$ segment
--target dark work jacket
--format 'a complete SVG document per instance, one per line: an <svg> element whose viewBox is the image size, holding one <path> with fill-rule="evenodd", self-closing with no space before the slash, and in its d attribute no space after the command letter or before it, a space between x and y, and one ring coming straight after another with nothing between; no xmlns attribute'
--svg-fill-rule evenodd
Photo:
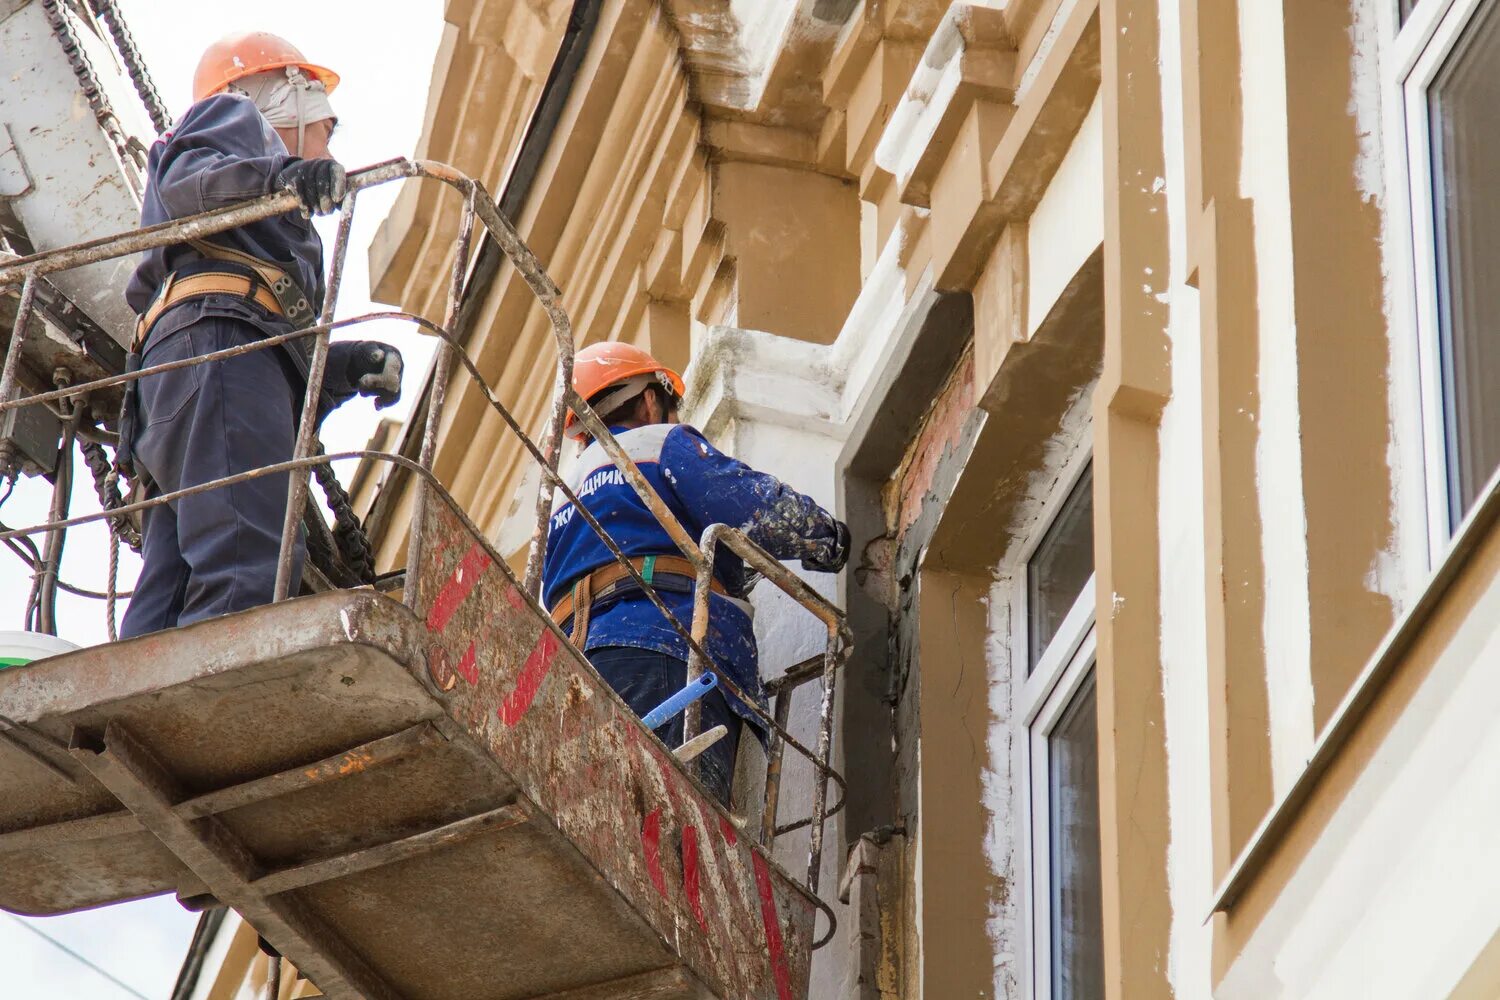
<svg viewBox="0 0 1500 1000"><path fill-rule="evenodd" d="M248 98L234 94L216 94L194 104L171 131L154 143L149 153L141 223L144 227L246 201L276 191L278 174L297 158L290 155L280 138ZM208 242L234 249L279 266L297 280L316 310L320 307L324 291L322 241L310 221L294 211L210 236ZM153 327L148 346L207 316L226 316L248 322L268 337L288 332L291 326L281 317L224 297L211 296L182 303L165 313ZM202 258L189 246L181 245L147 250L128 285L126 300L138 314L145 310L172 269ZM289 377L304 387L312 341L308 337L285 344ZM320 409L326 414L346 393L325 393Z"/></svg>
<svg viewBox="0 0 1500 1000"><path fill-rule="evenodd" d="M148 158L147 181L141 219L143 227L235 204L273 192L279 172L293 161L282 141L249 99L235 94L217 94L193 105L173 129L152 145ZM294 211L211 236L207 241L244 252L284 268L295 277L316 308L323 293L323 247L313 224ZM127 302L138 314L146 309L170 270L181 261L200 259L189 247L156 248L145 253L126 291Z"/></svg>

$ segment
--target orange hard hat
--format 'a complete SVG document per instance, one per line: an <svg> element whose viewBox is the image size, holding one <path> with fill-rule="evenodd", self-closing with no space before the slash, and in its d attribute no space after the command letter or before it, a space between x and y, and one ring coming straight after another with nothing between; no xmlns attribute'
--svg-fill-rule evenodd
<svg viewBox="0 0 1500 1000"><path fill-rule="evenodd" d="M339 76L330 69L308 62L297 48L283 38L270 33L257 31L227 35L210 45L203 54L194 75L194 101L200 101L223 90L234 81L254 74L295 65L314 80L322 83L330 94L339 83Z"/></svg>
<svg viewBox="0 0 1500 1000"><path fill-rule="evenodd" d="M584 348L575 354L573 374L574 389L586 402L612 386L616 386L642 375L655 375L680 398L685 392L683 380L677 372L659 362L648 352L631 344L616 342L600 342ZM582 440L587 433L579 424L576 414L570 408L564 425L571 437Z"/></svg>

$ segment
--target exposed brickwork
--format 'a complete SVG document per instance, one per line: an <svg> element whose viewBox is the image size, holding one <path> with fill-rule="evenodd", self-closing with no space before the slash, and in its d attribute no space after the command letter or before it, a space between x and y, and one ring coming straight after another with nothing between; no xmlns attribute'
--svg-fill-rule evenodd
<svg viewBox="0 0 1500 1000"><path fill-rule="evenodd" d="M885 488L882 497L889 534L899 538L920 515L944 456L959 442L967 419L975 407L974 356L971 348L965 352L924 418L922 428L914 439L897 471Z"/></svg>

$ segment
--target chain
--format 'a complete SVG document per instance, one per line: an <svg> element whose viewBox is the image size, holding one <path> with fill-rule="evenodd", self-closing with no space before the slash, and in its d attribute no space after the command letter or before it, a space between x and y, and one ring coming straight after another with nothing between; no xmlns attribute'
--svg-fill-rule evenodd
<svg viewBox="0 0 1500 1000"><path fill-rule="evenodd" d="M94 441L80 440L80 450L93 477L97 495L102 509L108 511L117 509L127 503L118 486L118 473L102 445ZM133 551L139 553L141 549L141 538L139 532L126 516L109 519L112 534L120 534Z"/></svg>
<svg viewBox="0 0 1500 1000"><path fill-rule="evenodd" d="M335 520L333 532L341 558L362 583L373 583L376 575L373 549L360 521L353 509L351 498L343 488L331 466L326 464L313 465L313 470ZM320 446L319 454L324 453Z"/></svg>
<svg viewBox="0 0 1500 1000"><path fill-rule="evenodd" d="M130 141L99 85L95 72L69 22L61 0L39 0L54 35L58 39L83 92L94 112L97 121L110 138L122 162L133 163L140 168L145 167L136 151L132 150Z"/></svg>
<svg viewBox="0 0 1500 1000"><path fill-rule="evenodd" d="M148 71L128 27L119 13L115 0L91 0L91 5L95 13L106 25L115 43L116 48L157 133L163 133L171 126L171 119Z"/></svg>

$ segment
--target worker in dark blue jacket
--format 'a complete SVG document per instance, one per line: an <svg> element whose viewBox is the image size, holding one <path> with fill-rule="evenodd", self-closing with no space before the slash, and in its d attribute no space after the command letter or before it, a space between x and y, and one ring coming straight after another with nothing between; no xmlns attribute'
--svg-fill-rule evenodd
<svg viewBox="0 0 1500 1000"><path fill-rule="evenodd" d="M128 287L127 299L139 316L131 363L146 367L226 349L313 324L324 290L322 243L307 216L332 211L345 195L345 172L328 154L328 141L336 122L327 97L339 78L272 34L252 33L225 38L207 50L195 76L195 104L150 150L142 226L177 219L285 189L296 191L306 209L245 225L210 237L146 252ZM120 464L146 483L154 496L291 459L310 361L311 339L304 338L223 361L190 366L141 379L128 394L121 425ZM286 473L261 477L148 509L144 517L143 567L120 631L125 638L263 604L272 600L289 480ZM401 357L394 347L374 342L340 342L331 344L319 417L356 394L372 396L380 407L400 398ZM299 536L293 568L294 593L305 553Z"/></svg>
<svg viewBox="0 0 1500 1000"><path fill-rule="evenodd" d="M696 539L708 526L719 522L739 529L778 559L797 559L810 571L837 572L848 561L848 528L808 497L716 450L694 427L678 423L677 407L684 388L680 376L637 347L607 342L580 350L575 358L574 387L590 403L687 531ZM686 684L688 645L616 560L570 501L558 507L551 518L544 567L543 597L555 620L587 654L592 665L638 715L649 712ZM591 442L581 455L569 485L684 626L691 625L694 570L600 445ZM737 555L723 548L716 553L706 653L750 697L764 703L748 591L756 580ZM702 781L720 801L728 803L741 724L746 719L763 738L761 723L739 699L716 688L702 702L702 730L724 725L729 733L699 758ZM683 721L681 713L656 731L669 747L682 743ZM576 438L586 439L572 413L568 423Z"/></svg>

